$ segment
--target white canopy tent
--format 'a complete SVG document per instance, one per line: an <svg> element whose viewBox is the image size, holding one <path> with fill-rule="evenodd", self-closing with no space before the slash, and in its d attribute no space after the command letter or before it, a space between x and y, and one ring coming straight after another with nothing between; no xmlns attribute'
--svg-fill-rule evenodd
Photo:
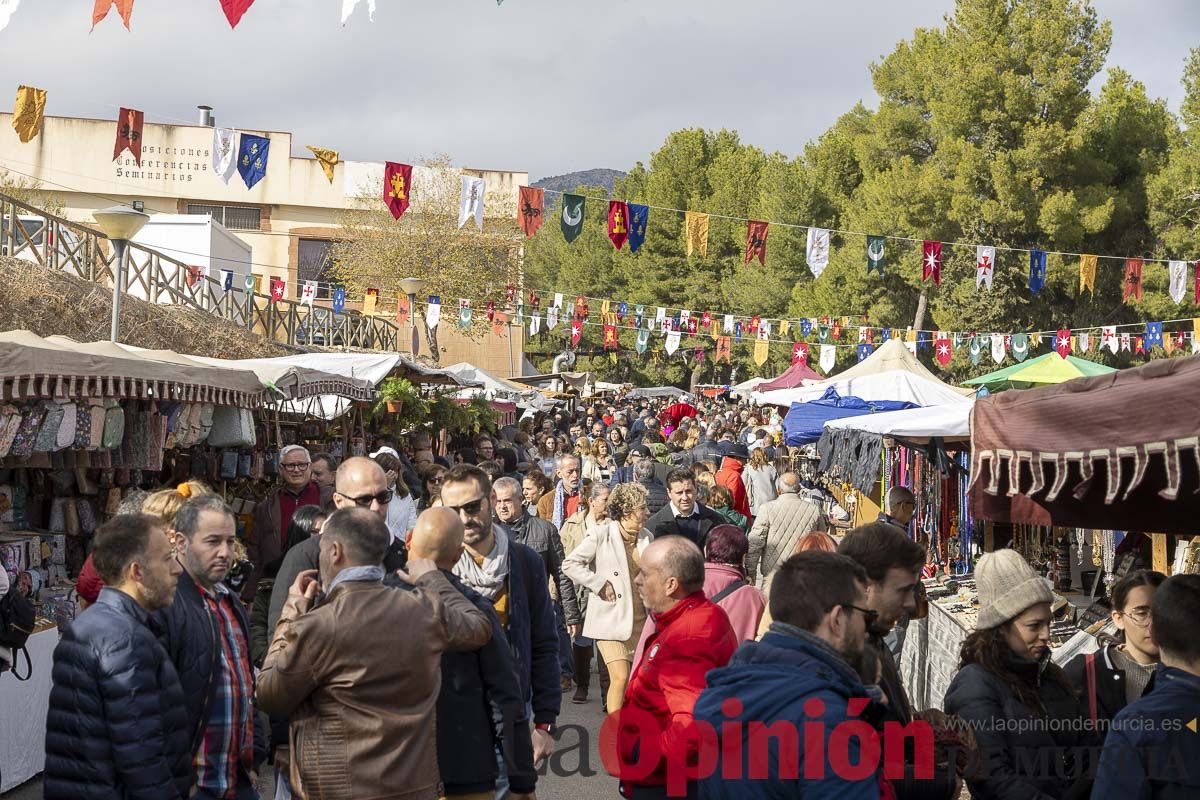
<svg viewBox="0 0 1200 800"><path fill-rule="evenodd" d="M749 396L756 391L759 385L772 379L771 378L759 377L754 377L730 387L730 394L737 396Z"/></svg>
<svg viewBox="0 0 1200 800"><path fill-rule="evenodd" d="M502 400L514 402L518 405L539 410L554 405L541 392L529 386L490 373L467 362L461 362L444 368L469 384L475 384L477 388L466 388L457 393L459 397L483 396L489 399Z"/></svg>
<svg viewBox="0 0 1200 800"><path fill-rule="evenodd" d="M970 440L970 416L975 400L971 398L964 402L954 402L949 404L902 410L831 420L823 423L826 430L846 429L901 438L921 444L936 436L945 439Z"/></svg>

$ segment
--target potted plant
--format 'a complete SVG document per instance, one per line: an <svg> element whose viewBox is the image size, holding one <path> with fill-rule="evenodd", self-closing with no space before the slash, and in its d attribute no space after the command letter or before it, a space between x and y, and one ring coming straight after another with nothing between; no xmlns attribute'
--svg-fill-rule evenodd
<svg viewBox="0 0 1200 800"><path fill-rule="evenodd" d="M379 387L379 398L373 411L378 414L384 411L390 415L395 416L401 415L406 409L411 413L419 409L423 401L416 387L407 379L399 377L389 377L382 382Z"/></svg>

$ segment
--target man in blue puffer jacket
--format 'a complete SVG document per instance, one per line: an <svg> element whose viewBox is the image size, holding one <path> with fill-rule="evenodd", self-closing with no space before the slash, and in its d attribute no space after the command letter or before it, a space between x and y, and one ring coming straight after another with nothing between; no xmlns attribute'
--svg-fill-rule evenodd
<svg viewBox="0 0 1200 800"><path fill-rule="evenodd" d="M775 572L769 601L773 622L762 640L743 643L727 666L707 673L708 687L695 703L694 718L710 725L716 735L715 768L699 782L698 798L836 798L840 800L877 800L880 796L878 770L862 765L863 755L879 757L878 738L870 721L882 712L873 699L879 695L865 687L856 671L874 612L867 610L865 570L848 556L810 550L787 559ZM874 736L874 746L862 746ZM822 741L809 741L816 732ZM760 724L770 731L763 736Z"/></svg>
<svg viewBox="0 0 1200 800"><path fill-rule="evenodd" d="M174 666L156 637L150 613L171 604L181 569L163 527L151 517L140 515L117 515L98 532L92 561L106 585L96 601L65 632L54 653L53 680L47 723L44 797L50 800L173 800L190 796L192 755L184 695Z"/></svg>

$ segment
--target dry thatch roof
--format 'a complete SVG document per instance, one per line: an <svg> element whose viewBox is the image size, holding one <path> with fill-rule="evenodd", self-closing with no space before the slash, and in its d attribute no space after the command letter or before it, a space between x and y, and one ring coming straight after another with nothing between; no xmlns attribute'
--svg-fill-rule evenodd
<svg viewBox="0 0 1200 800"><path fill-rule="evenodd" d="M19 259L0 257L0 330L27 329L40 336L61 335L85 342L108 339L111 313L111 289ZM177 306L158 305L126 296L121 307L121 340L124 344L157 349L169 349L184 354L233 359L269 357L292 354L299 349L284 346L206 313Z"/></svg>

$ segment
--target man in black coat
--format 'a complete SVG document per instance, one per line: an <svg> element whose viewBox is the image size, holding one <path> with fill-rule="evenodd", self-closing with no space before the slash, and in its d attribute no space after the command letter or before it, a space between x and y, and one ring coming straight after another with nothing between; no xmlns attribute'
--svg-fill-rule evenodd
<svg viewBox="0 0 1200 800"><path fill-rule="evenodd" d="M223 584L232 564L236 529L234 513L218 495L204 495L189 500L176 515L174 527L188 542L182 557L184 572L177 584L174 603L155 614L162 631L161 640L176 668L183 688L195 769L196 792L191 796L205 800L233 795L238 800L258 798L256 769L266 756L266 735L253 707L254 681L249 649L250 632L247 613L239 598Z"/></svg>
<svg viewBox="0 0 1200 800"><path fill-rule="evenodd" d="M174 666L155 637L151 613L172 603L180 568L164 528L153 517L139 515L118 515L99 530L92 559L105 585L97 601L65 629L55 651L47 725L43 796L51 800L83 800L121 798L132 800L171 800L188 798L192 781L192 751L184 695ZM8 719L9 731L16 733L20 720Z"/></svg>
<svg viewBox="0 0 1200 800"><path fill-rule="evenodd" d="M668 506L669 500L665 486L655 477L656 463L648 457L638 461L633 468L632 481L641 484L648 492L647 509L652 516Z"/></svg>
<svg viewBox="0 0 1200 800"><path fill-rule="evenodd" d="M694 476L689 468L677 468L667 475L667 495L670 502L647 520L646 527L656 537L671 535L685 536L702 550L708 533L713 527L727 522L724 518L698 501Z"/></svg>
<svg viewBox="0 0 1200 800"><path fill-rule="evenodd" d="M451 571L463 551L463 527L453 514L433 509L422 515L413 531L410 546L411 558L433 560L455 588L492 619L493 635L484 647L474 652L443 652L441 662L442 682L437 704L437 743L438 761L446 797L494 793L499 772L494 744L501 742L512 799L534 793L537 777L533 764L530 725L505 634L491 603L461 582ZM402 580L392 574L383 583L402 585Z"/></svg>

